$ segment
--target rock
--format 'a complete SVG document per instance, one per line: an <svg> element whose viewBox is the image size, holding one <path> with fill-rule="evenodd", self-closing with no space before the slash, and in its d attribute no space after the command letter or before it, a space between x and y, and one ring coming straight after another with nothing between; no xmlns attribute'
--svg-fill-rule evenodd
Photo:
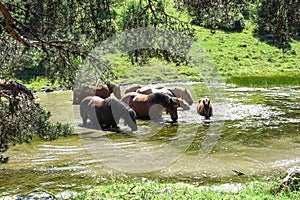
<svg viewBox="0 0 300 200"><path fill-rule="evenodd" d="M4 200L36 200L53 200L57 198L51 193L44 190L38 189L35 190L26 194L22 194L8 197L1 198Z"/></svg>
<svg viewBox="0 0 300 200"><path fill-rule="evenodd" d="M296 166L295 167L288 169L286 177L283 179L281 184L279 190L283 190L281 189L287 188L291 191L300 191L300 167Z"/></svg>
<svg viewBox="0 0 300 200"><path fill-rule="evenodd" d="M48 88L43 91L47 93L49 92L53 92L56 91L52 88Z"/></svg>

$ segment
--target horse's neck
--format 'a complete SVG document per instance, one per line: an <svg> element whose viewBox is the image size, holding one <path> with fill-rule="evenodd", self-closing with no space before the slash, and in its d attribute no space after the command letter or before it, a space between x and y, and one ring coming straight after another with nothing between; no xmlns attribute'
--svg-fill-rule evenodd
<svg viewBox="0 0 300 200"><path fill-rule="evenodd" d="M151 97L152 99L151 98L151 103L158 104L162 105L163 107L167 107L168 101L169 100L168 96L162 96L162 94L158 96L160 97L158 98L156 98L158 94L157 92L156 94Z"/></svg>
<svg viewBox="0 0 300 200"><path fill-rule="evenodd" d="M110 100L110 105L115 107L114 108L116 111L117 109L118 114L121 116L123 116L125 112L126 110L127 112L127 109L126 104L122 101L118 101L117 99L113 98L109 98Z"/></svg>
<svg viewBox="0 0 300 200"><path fill-rule="evenodd" d="M169 90L172 94L173 92L173 95L177 97L181 97L183 92L181 92L183 91L179 89L175 87L176 88L170 88Z"/></svg>

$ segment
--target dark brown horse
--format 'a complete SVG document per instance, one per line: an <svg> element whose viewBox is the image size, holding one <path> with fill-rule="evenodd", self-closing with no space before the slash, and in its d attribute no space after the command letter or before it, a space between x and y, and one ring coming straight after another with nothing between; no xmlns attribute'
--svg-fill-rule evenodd
<svg viewBox="0 0 300 200"><path fill-rule="evenodd" d="M142 119L151 119L157 121L161 120L163 110L165 109L168 115L169 113L173 122L176 122L178 118L177 109L179 105L178 100L176 97L171 97L168 95L161 93L155 93L148 95L142 94L135 92L131 92L124 95L121 100L128 104L136 113L137 114L137 118Z"/></svg>
<svg viewBox="0 0 300 200"><path fill-rule="evenodd" d="M212 104L209 98L202 98L201 100L200 98L197 108L197 113L209 120L212 115L213 117L213 113L212 108L213 110Z"/></svg>
<svg viewBox="0 0 300 200"><path fill-rule="evenodd" d="M95 125L99 124L101 128L105 130L109 129L111 130L116 129L120 119L122 118L124 119L124 123L130 127L132 131L137 131L136 119L136 115L135 111L119 99L113 98L108 98L104 99L97 96L90 96L83 99L80 105L80 114L82 118L84 127L87 123L87 118Z"/></svg>
<svg viewBox="0 0 300 200"><path fill-rule="evenodd" d="M107 98L113 93L116 98L120 99L121 97L121 93L120 86L115 84L109 84L97 86L90 85L88 84L84 84L81 88L74 90L73 100L73 104L80 104L80 103L85 97L90 96L98 96L105 99L106 98Z"/></svg>

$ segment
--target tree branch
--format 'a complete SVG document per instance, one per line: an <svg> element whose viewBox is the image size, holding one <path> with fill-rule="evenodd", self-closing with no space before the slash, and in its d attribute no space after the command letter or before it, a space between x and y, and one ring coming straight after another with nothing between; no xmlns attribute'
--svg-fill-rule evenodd
<svg viewBox="0 0 300 200"><path fill-rule="evenodd" d="M26 38L19 34L15 28L13 27L12 23L14 20L14 19L11 15L9 11L5 5L1 0L0 2L0 11L4 17L4 21L6 26L6 29L12 37L18 41L25 46L29 47L30 45Z"/></svg>

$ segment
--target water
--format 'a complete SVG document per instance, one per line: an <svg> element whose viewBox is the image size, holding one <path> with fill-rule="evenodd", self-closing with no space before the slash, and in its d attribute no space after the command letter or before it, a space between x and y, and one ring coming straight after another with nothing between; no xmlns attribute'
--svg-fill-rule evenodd
<svg viewBox="0 0 300 200"><path fill-rule="evenodd" d="M120 126L123 132L119 133L106 132L92 128L85 128L80 126L82 122L79 116L78 106L72 106L72 92L58 92L46 94L37 94L39 101L43 107L52 112L52 121L68 122L76 127L77 135L52 141L34 141L30 144L12 146L6 154L10 159L8 164L0 165L0 196L10 195L28 192L36 188L41 188L56 193L68 190L80 191L101 184L111 182L115 180L158 179L162 181L182 181L198 185L205 184L209 182L228 182L243 181L231 170L238 170L245 173L245 179L261 178L279 173L290 167L300 164L300 87L252 88L241 88L230 86L219 89L208 87L202 84L185 84L191 92L195 102L189 111L179 111L179 121L175 126L168 123L159 124L138 120L139 131L133 132L121 122ZM205 123L202 117L198 116L195 109L197 100L208 95L212 100L214 107L214 116L210 123ZM164 120L169 120L169 115L164 115Z"/></svg>

